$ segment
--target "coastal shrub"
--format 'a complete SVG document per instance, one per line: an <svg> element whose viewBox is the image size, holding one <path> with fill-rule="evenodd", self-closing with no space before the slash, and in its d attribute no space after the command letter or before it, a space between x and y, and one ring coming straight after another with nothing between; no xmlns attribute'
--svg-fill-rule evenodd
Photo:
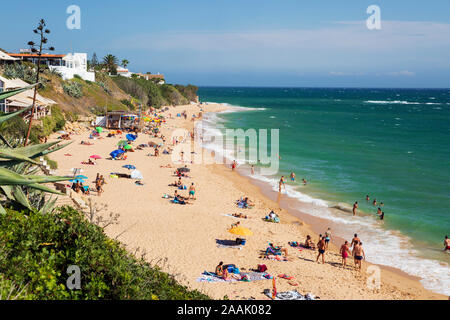
<svg viewBox="0 0 450 320"><path fill-rule="evenodd" d="M167 84L163 84L165 85L161 85L161 91L164 98L167 101L172 105L182 105L187 104L189 103L188 99L181 94L173 85Z"/></svg>
<svg viewBox="0 0 450 320"><path fill-rule="evenodd" d="M18 142L25 138L28 128L27 123L19 116L17 116L12 118L7 121L0 124L0 134L9 140L10 139L14 140ZM33 126L30 135L29 140L33 143L39 143L39 136L41 133L42 128L38 126Z"/></svg>
<svg viewBox="0 0 450 320"><path fill-rule="evenodd" d="M35 83L36 81L36 72L33 68L29 67L25 64L13 63L14 64L6 65L4 68L3 75L7 78L11 79L18 78L30 84Z"/></svg>
<svg viewBox="0 0 450 320"><path fill-rule="evenodd" d="M107 93L109 93L107 94L111 93L111 91L105 82L101 81L99 81L97 82L100 87Z"/></svg>
<svg viewBox="0 0 450 320"><path fill-rule="evenodd" d="M189 84L186 86L176 84L175 87L180 93L190 101L195 101L197 100L198 92L198 87L193 85Z"/></svg>
<svg viewBox="0 0 450 320"><path fill-rule="evenodd" d="M191 291L176 282L173 277L150 265L141 258L137 258L127 252L119 242L108 238L102 228L88 222L81 213L69 207L57 208L53 213L42 214L34 211L24 211L20 212L8 209L6 214L0 215L0 273L8 282L3 285L9 287L12 281L16 284L26 285L24 293L18 298L25 299L60 300L58 299L113 299L160 299L165 300L178 299L208 299L207 296L197 291ZM72 265L79 266L81 273L81 290L70 290L65 286L68 278L67 268Z"/></svg>
<svg viewBox="0 0 450 320"><path fill-rule="evenodd" d="M134 104L130 101L126 99L122 99L124 100L121 100L121 103L128 107L131 110L135 110L136 108Z"/></svg>
<svg viewBox="0 0 450 320"><path fill-rule="evenodd" d="M56 132L63 129L65 125L66 121L65 120L64 115L59 107L55 105L56 106L52 106L51 112L52 110L51 116L48 116L42 119L42 134L45 136L49 136L51 133Z"/></svg>
<svg viewBox="0 0 450 320"><path fill-rule="evenodd" d="M63 83L63 89L66 94L72 97L76 98L80 98L83 96L82 89L82 85L78 83L73 81L70 81L66 83Z"/></svg>

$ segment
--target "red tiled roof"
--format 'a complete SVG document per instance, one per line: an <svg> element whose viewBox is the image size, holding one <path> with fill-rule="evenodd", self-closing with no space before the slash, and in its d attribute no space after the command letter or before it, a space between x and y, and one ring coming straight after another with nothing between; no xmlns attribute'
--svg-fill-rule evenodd
<svg viewBox="0 0 450 320"><path fill-rule="evenodd" d="M33 54L15 53L8 53L9 56L16 57L34 57L36 58L40 56L37 54ZM48 58L62 58L66 56L65 54L60 55L54 54L42 54L41 57Z"/></svg>

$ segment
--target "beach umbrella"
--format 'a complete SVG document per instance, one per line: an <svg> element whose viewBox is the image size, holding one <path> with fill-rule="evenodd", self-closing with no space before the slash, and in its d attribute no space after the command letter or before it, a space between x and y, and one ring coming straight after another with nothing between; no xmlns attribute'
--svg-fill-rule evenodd
<svg viewBox="0 0 450 320"><path fill-rule="evenodd" d="M74 180L69 180L69 182L76 183L76 182L80 182L84 183L86 181L82 179L72 179Z"/></svg>
<svg viewBox="0 0 450 320"><path fill-rule="evenodd" d="M143 177L140 171L136 170L135 170L131 172L131 178L134 179L140 180L144 178Z"/></svg>
<svg viewBox="0 0 450 320"><path fill-rule="evenodd" d="M88 179L88 177L83 175L79 175L74 178L81 179Z"/></svg>
<svg viewBox="0 0 450 320"><path fill-rule="evenodd" d="M123 168L126 168L130 170L134 170L137 168L133 165L124 165Z"/></svg>
<svg viewBox="0 0 450 320"><path fill-rule="evenodd" d="M98 160L98 159L102 159L101 156L97 155L91 155L90 158Z"/></svg>
<svg viewBox="0 0 450 320"><path fill-rule="evenodd" d="M243 227L234 227L229 230L230 233L242 236L249 236L253 235L253 232L247 228Z"/></svg>
<svg viewBox="0 0 450 320"><path fill-rule="evenodd" d="M135 141L137 137L135 135L131 134L127 134L126 137L129 141Z"/></svg>
<svg viewBox="0 0 450 320"><path fill-rule="evenodd" d="M176 169L180 172L190 172L190 169L186 167L183 167Z"/></svg>
<svg viewBox="0 0 450 320"><path fill-rule="evenodd" d="M123 147L125 150L129 150L132 149L132 146L130 145L126 145Z"/></svg>

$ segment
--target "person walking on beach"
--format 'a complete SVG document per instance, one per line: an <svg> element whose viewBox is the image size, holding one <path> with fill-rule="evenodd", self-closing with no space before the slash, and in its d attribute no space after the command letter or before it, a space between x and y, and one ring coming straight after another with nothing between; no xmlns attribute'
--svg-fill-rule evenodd
<svg viewBox="0 0 450 320"><path fill-rule="evenodd" d="M282 186L284 186L285 192L286 190L285 182L284 180L284 176L281 176L281 178L279 182L279 193L281 193Z"/></svg>
<svg viewBox="0 0 450 320"><path fill-rule="evenodd" d="M251 174L254 175L255 173L254 165L252 165L251 168Z"/></svg>
<svg viewBox="0 0 450 320"><path fill-rule="evenodd" d="M331 228L330 229L329 227L325 233L325 244L327 250L328 248L328 246L331 239Z"/></svg>
<svg viewBox="0 0 450 320"><path fill-rule="evenodd" d="M192 183L189 189L189 195L188 200L192 197L193 200L196 200L195 196L195 192L196 190L194 186L194 183Z"/></svg>
<svg viewBox="0 0 450 320"><path fill-rule="evenodd" d="M325 249L326 251L325 237L321 237L318 243L317 242L318 252L319 252L317 258L316 257L316 261L317 263L319 258L322 254L322 263L325 264L324 257Z"/></svg>
<svg viewBox="0 0 450 320"><path fill-rule="evenodd" d="M341 246L340 251L340 253L342 257L342 265L344 269L346 266L347 257L351 254L350 250L349 249L348 241L344 241L346 242Z"/></svg>
<svg viewBox="0 0 450 320"><path fill-rule="evenodd" d="M450 250L450 240L446 234L444 241L444 251Z"/></svg>
<svg viewBox="0 0 450 320"><path fill-rule="evenodd" d="M362 247L362 242L358 242L355 246L353 250L353 254L354 258L355 266L356 269L361 270L362 264L362 260L365 259L365 253Z"/></svg>
<svg viewBox="0 0 450 320"><path fill-rule="evenodd" d="M353 213L353 216L355 216L357 211L358 206L358 202L356 201L353 206L353 211L352 209Z"/></svg>
<svg viewBox="0 0 450 320"><path fill-rule="evenodd" d="M354 247L359 241L360 243L360 240L357 234L355 233L351 243L351 247Z"/></svg>
<svg viewBox="0 0 450 320"><path fill-rule="evenodd" d="M291 172L290 177L292 182L295 182L295 173L293 172Z"/></svg>
<svg viewBox="0 0 450 320"><path fill-rule="evenodd" d="M232 165L232 170L234 171L237 165L236 160L233 160Z"/></svg>

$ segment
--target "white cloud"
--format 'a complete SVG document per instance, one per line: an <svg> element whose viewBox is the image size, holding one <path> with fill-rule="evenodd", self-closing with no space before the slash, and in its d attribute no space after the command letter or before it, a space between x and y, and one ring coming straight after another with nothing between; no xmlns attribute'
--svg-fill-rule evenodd
<svg viewBox="0 0 450 320"><path fill-rule="evenodd" d="M388 72L387 75L392 76L415 76L415 73L410 71L404 70L405 71L392 72Z"/></svg>
<svg viewBox="0 0 450 320"><path fill-rule="evenodd" d="M413 76L417 67L425 69L440 67L450 68L450 24L430 22L382 21L382 29L370 31L366 27L365 21L339 21L322 28L294 30L275 30L252 32L194 32L138 34L116 39L112 47L145 52L162 63L165 55L171 57L171 64L174 68L211 69L263 69L267 71L284 70L295 72L326 72L337 69L342 71L333 71L335 76L365 72L373 73L378 72L386 74L402 76ZM388 70L405 70L406 71L392 72Z"/></svg>

